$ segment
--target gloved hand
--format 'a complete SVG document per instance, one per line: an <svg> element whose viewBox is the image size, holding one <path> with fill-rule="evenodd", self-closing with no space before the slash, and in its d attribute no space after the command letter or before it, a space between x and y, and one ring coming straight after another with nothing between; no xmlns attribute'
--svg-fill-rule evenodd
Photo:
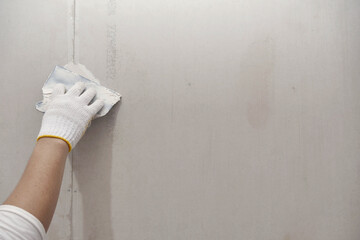
<svg viewBox="0 0 360 240"><path fill-rule="evenodd" d="M92 88L84 90L86 85L82 82L78 82L65 93L65 86L62 84L57 84L52 93L50 101L43 117L40 131L37 140L44 137L52 137L64 140L69 145L69 153L74 148L85 132L91 121L98 111L103 107L104 103L102 100L97 100L89 106L90 101L96 96L96 90Z"/></svg>

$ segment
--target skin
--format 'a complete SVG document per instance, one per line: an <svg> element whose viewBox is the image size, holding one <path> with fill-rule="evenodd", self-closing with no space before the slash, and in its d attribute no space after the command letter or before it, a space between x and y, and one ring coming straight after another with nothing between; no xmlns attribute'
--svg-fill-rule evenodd
<svg viewBox="0 0 360 240"><path fill-rule="evenodd" d="M56 206L58 199L64 171L66 159L69 151L68 145L62 139L44 137L38 140L22 176L15 189L4 203L4 204L11 205L24 209L39 219L46 231L47 231L51 222Z"/></svg>

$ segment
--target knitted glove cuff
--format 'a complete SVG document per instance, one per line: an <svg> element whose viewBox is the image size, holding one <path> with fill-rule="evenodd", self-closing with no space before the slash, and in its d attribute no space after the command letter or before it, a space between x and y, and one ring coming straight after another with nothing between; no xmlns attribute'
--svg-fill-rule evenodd
<svg viewBox="0 0 360 240"><path fill-rule="evenodd" d="M86 130L87 126L83 126L83 124L79 123L74 119L61 115L55 114L57 113L52 114L49 112L44 115L42 127L41 128L37 140L44 137L51 137L58 138L64 140L68 144L69 148L69 153L72 149L80 139Z"/></svg>

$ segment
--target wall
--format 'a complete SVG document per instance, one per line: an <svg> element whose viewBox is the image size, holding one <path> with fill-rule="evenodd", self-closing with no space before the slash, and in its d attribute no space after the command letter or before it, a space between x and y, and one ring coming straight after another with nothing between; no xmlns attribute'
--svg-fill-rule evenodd
<svg viewBox="0 0 360 240"><path fill-rule="evenodd" d="M360 235L360 80L360 2L356 0L270 0L195 0L174 1L158 0L111 0L25 1L0 1L1 46L0 117L0 201L5 200L21 175L35 142L43 115L34 109L35 102L41 99L41 86L55 65L63 65L72 61L85 65L104 85L117 90L123 95L122 101L104 118L95 120L82 140L69 156L58 206L49 234L49 239L155 239L174 239L215 240L222 239L339 240L358 240Z"/></svg>

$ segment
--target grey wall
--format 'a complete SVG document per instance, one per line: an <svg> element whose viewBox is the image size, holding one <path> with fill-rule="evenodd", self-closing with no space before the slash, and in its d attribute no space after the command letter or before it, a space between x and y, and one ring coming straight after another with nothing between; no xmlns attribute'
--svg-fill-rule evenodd
<svg viewBox="0 0 360 240"><path fill-rule="evenodd" d="M107 0L31 1L8 0L0 2L0 64L0 141L0 200L4 201L21 175L35 142L42 116L33 106L41 97L41 86L55 65L62 65L72 61L83 64L105 85L119 91L123 96L122 101L104 118L95 120L82 140L69 156L59 203L49 234L49 239L91 239L164 240L171 239L216 240L220 239L329 240L356 240L360 238L360 67L360 2L356 0L238 0L188 0L180 1L158 0Z"/></svg>

